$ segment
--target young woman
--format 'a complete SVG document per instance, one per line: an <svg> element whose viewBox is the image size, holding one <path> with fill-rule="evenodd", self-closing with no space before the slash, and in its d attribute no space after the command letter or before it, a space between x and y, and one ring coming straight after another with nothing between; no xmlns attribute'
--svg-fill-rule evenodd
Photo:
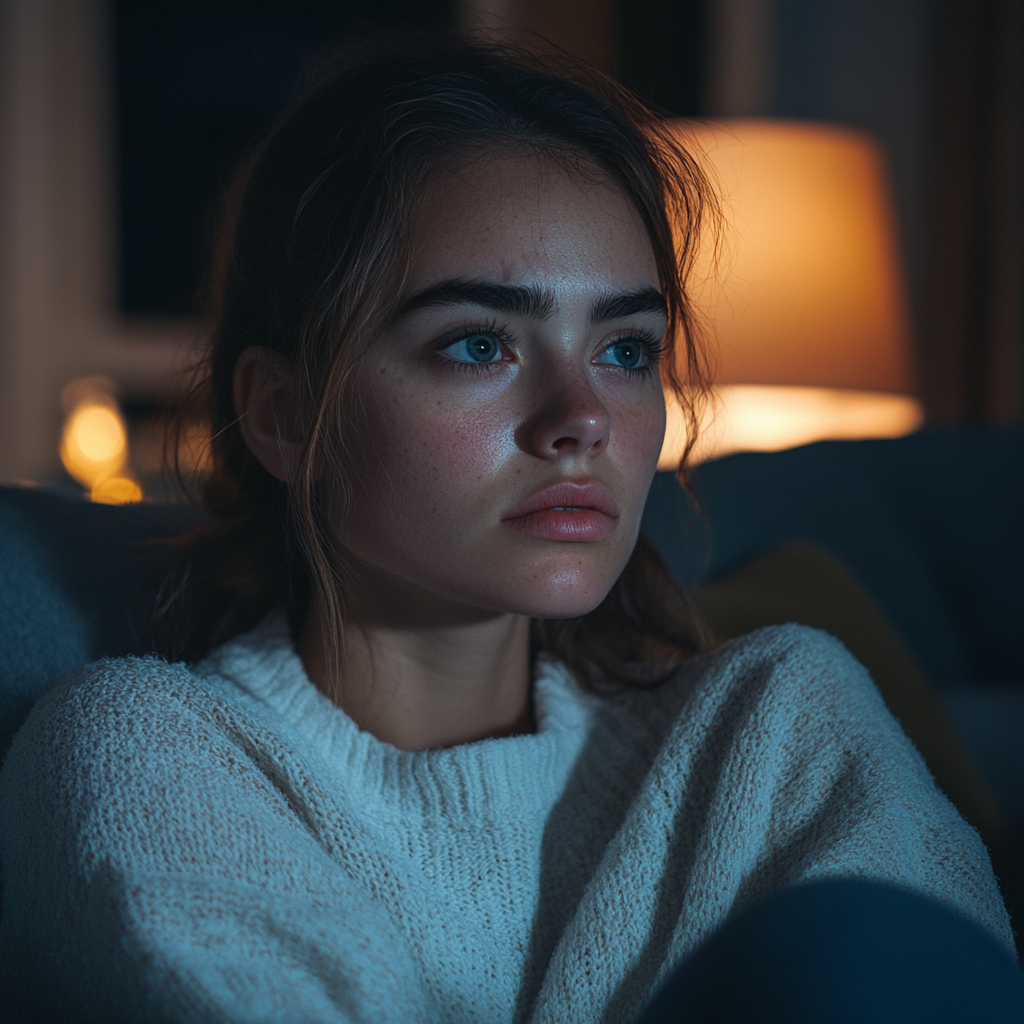
<svg viewBox="0 0 1024 1024"><path fill-rule="evenodd" d="M797 626L765 630L714 652L702 652L686 602L637 530L664 432L663 384L691 403L704 385L704 359L685 287L687 270L715 205L698 165L637 102L607 82L484 46L426 45L362 52L328 77L262 142L233 195L213 287L214 344L207 368L214 466L203 495L210 522L189 541L181 573L162 606L170 657L99 662L38 706L5 764L0 807L4 881L3 986L29 1019L308 1021L633 1021L670 973L736 911L797 882L852 876L890 882L938 898L1012 949L1013 940L983 846L942 795L858 664L831 638Z"/></svg>

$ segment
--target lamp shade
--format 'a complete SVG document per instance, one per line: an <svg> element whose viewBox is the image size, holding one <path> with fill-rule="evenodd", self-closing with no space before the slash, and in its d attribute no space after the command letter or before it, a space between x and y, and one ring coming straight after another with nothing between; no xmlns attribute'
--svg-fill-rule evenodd
<svg viewBox="0 0 1024 1024"><path fill-rule="evenodd" d="M903 392L911 390L910 334L883 157L870 135L848 128L791 122L746 120L685 127L703 153L724 207L725 226L716 264L707 250L696 274L697 302L712 320L720 348L717 381L724 384L812 385Z"/></svg>
<svg viewBox="0 0 1024 1024"><path fill-rule="evenodd" d="M893 436L913 430L920 422L920 405L912 398L913 370L908 312L883 154L869 134L841 126L768 120L737 120L711 123L677 122L682 143L701 159L720 198L725 222L719 239L705 239L689 284L690 295L712 330L717 402L718 441L703 444L703 457L741 449L770 450L829 437ZM793 387L842 390L802 402ZM858 394L872 393L873 412L855 409ZM749 386L787 388L789 392L754 396ZM668 447L662 465L672 462Z"/></svg>

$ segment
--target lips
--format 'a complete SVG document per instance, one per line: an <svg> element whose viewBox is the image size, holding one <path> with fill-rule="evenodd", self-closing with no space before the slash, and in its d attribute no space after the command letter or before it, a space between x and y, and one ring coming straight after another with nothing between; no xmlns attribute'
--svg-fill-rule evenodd
<svg viewBox="0 0 1024 1024"><path fill-rule="evenodd" d="M591 542L605 539L613 533L620 513L618 504L610 490L602 484L595 482L578 483L569 481L562 481L547 486L533 495L503 518L503 524L541 540L580 542Z"/></svg>

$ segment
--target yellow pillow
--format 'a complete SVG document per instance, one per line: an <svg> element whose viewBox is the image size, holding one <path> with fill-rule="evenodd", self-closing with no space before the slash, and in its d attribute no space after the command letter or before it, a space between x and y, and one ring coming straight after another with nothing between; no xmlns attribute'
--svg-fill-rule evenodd
<svg viewBox="0 0 1024 1024"><path fill-rule="evenodd" d="M923 756L938 785L989 845L1001 843L1006 826L1002 814L917 662L873 598L843 563L822 547L808 542L789 542L762 553L725 576L694 590L694 599L716 641L723 642L764 626L796 622L821 629L840 639L870 673L885 702Z"/></svg>

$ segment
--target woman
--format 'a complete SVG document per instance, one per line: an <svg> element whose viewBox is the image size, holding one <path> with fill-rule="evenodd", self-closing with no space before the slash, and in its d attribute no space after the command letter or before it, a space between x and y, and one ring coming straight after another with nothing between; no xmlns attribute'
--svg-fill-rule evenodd
<svg viewBox="0 0 1024 1024"><path fill-rule="evenodd" d="M862 670L835 640L798 626L767 630L704 654L684 601L637 530L664 432L663 383L690 403L703 387L703 352L683 283L714 203L698 166L637 102L609 84L508 53L454 43L364 52L330 75L264 140L231 200L213 291L214 342L208 368L214 467L203 496L211 523L192 538L162 611L170 657L101 662L41 703L13 746L3 777L4 981L26 1016L120 1020L633 1021L661 982L734 912L793 883L855 874L934 895L1012 948L1012 937L983 846L940 793ZM676 250L670 220L687 226Z"/></svg>

